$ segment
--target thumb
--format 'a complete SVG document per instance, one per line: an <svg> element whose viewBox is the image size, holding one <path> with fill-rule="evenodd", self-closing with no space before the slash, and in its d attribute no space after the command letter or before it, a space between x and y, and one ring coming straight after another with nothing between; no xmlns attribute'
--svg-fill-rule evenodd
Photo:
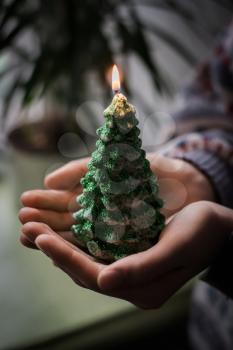
<svg viewBox="0 0 233 350"><path fill-rule="evenodd" d="M162 239L154 246L146 251L140 253L134 254L115 262L112 264L105 267L100 273L98 277L98 284L100 288L105 291L108 291L123 287L125 288L132 287L144 284L149 282L172 270L177 267L177 263L170 249L167 249L166 244L163 244Z"/></svg>

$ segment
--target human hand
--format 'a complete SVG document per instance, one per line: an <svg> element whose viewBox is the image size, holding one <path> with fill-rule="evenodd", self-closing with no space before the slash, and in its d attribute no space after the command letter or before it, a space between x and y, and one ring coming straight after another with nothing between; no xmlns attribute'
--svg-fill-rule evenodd
<svg viewBox="0 0 233 350"><path fill-rule="evenodd" d="M146 251L126 257L109 265L102 264L62 238L44 223L32 222L25 224L23 228L23 234L30 243L34 244L50 258L54 264L71 277L74 282L81 286L103 294L126 300L139 307L149 309L159 307L182 286L190 279L209 265L220 251L231 232L233 227L233 216L232 211L219 205L204 201L190 204L172 218L160 236L159 242L154 246Z"/></svg>
<svg viewBox="0 0 233 350"><path fill-rule="evenodd" d="M46 188L43 190L39 189L28 191L22 194L21 201L24 206L19 213L19 218L23 225L24 224L31 221L38 222L42 222L48 225L62 236L70 240L74 241L70 229L71 226L75 221L71 214L80 208L76 200L77 196L82 192L80 181L87 171L87 165L91 158L84 158L80 160L70 162L64 166L56 170L47 176L45 177L44 184ZM23 245L29 248L37 248L34 243L33 243L22 233L20 237L20 240Z"/></svg>
<svg viewBox="0 0 233 350"><path fill-rule="evenodd" d="M45 179L45 184L46 190L33 190L24 193L21 198L22 203L25 207L20 211L19 216L20 220L24 224L31 221L43 222L48 225L62 236L71 238L70 228L74 221L72 213L78 209L78 205L76 202L77 195L81 193L80 179L85 175L90 158L85 158L80 160L71 162L47 176ZM160 185L160 195L165 201L165 207L162 211L167 217L173 214L188 204L200 200L207 200L214 201L214 195L213 190L207 178L192 165L182 160L166 158L156 153L149 155L152 171L157 174ZM32 248L37 248L22 234L20 240L26 246Z"/></svg>
<svg viewBox="0 0 233 350"><path fill-rule="evenodd" d="M162 212L168 217L180 210L187 205L194 202L204 200L215 202L216 200L216 195L213 187L207 176L192 164L184 160L165 157L157 153L148 154L148 158L150 161L152 170L158 177L160 188L160 196L166 202Z"/></svg>

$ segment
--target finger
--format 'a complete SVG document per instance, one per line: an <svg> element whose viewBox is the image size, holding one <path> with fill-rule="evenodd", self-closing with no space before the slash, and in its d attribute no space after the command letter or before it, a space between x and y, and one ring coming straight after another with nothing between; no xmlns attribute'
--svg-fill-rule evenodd
<svg viewBox="0 0 233 350"><path fill-rule="evenodd" d="M35 242L37 246L57 264L57 265L69 270L72 275L77 277L80 280L89 288L96 291L99 290L97 280L99 273L105 266L95 262L91 259L85 254L81 254L78 250L75 250L69 245L64 241L62 242L58 237L50 235L44 235L38 236Z"/></svg>
<svg viewBox="0 0 233 350"><path fill-rule="evenodd" d="M37 249L38 251L38 249L35 244L30 241L24 234L21 234L20 237L20 243L26 247L29 248L33 249Z"/></svg>
<svg viewBox="0 0 233 350"><path fill-rule="evenodd" d="M37 249L38 251L38 247L33 243L38 236L45 233L48 234L57 234L51 230L48 226L40 223L31 223L25 225L24 230L25 234L21 234L20 239L21 243L25 246L29 248ZM83 282L79 280L76 276L72 275L65 267L58 266L55 262L53 266L57 266L60 269L66 273L71 277L73 281L81 287L86 288L86 287ZM68 237L72 234L70 232L62 232L60 237L70 238Z"/></svg>
<svg viewBox="0 0 233 350"><path fill-rule="evenodd" d="M56 231L66 231L70 230L70 228L75 222L75 220L70 212L58 212L50 210L45 210L33 208L29 208L25 207L20 210L19 214L19 218L22 224L24 224L28 222L41 222L46 224Z"/></svg>
<svg viewBox="0 0 233 350"><path fill-rule="evenodd" d="M148 252L140 253L132 255L114 263L101 272L98 281L98 283L101 289L108 291L125 285L126 287L135 286L141 283L147 283L151 282L154 278L158 277L167 272L173 267L170 258L167 254L163 253L157 252L157 249L153 249L153 252Z"/></svg>
<svg viewBox="0 0 233 350"><path fill-rule="evenodd" d="M61 237L68 242L72 243L75 247L77 244L76 240L74 237L72 232L55 232L52 230L46 225L42 223L32 222L30 222L25 224L22 228L22 233L20 237L20 242L25 246L29 248L38 249L34 243L35 239L41 234L45 233L49 234L53 234L57 235Z"/></svg>
<svg viewBox="0 0 233 350"><path fill-rule="evenodd" d="M83 288L87 288L84 283L75 276L67 269L64 267L59 266L54 262L53 261L53 265L64 272L66 274L73 280L73 282Z"/></svg>
<svg viewBox="0 0 233 350"><path fill-rule="evenodd" d="M200 203L190 205L177 214L173 218L165 228L158 243L147 251L142 253L136 254L121 260L109 266L100 274L98 282L101 288L105 290L109 288L119 288L119 285L129 286L136 286L148 282L170 271L183 266L187 266L192 269L196 273L208 265L210 256L215 256L216 252L216 245L208 244L205 243L206 232L210 232L206 228L210 228L210 217L214 226L212 210L210 215L204 212L206 205L205 203L203 208ZM200 247L204 246L208 254L204 254ZM205 247L208 246L209 253ZM217 249L220 249L218 244Z"/></svg>
<svg viewBox="0 0 233 350"><path fill-rule="evenodd" d="M37 237L42 234L53 235L59 238L63 241L66 240L66 243L73 249L74 249L87 256L91 259L95 260L95 259L91 257L86 253L82 250L81 250L75 245L76 241L73 236L71 232L58 232L58 233L54 231L47 225L43 223L37 222L27 222L22 228L22 235L23 235L32 243L34 243Z"/></svg>
<svg viewBox="0 0 233 350"><path fill-rule="evenodd" d="M79 184L80 183L80 179L84 176L88 169L87 168L88 163L90 160L90 158L84 158L84 159L73 161L69 163L48 175L45 179L45 186L50 189L54 189L63 190L72 189L76 188Z"/></svg>
<svg viewBox="0 0 233 350"><path fill-rule="evenodd" d="M81 185L78 190L74 192L67 191L49 190L35 190L24 192L21 197L21 201L24 206L29 207L40 209L52 210L61 212L70 211L74 212L80 207L76 201L77 195L81 193Z"/></svg>
<svg viewBox="0 0 233 350"><path fill-rule="evenodd" d="M177 250L175 238L172 237L168 240L163 238L153 247L143 252L131 255L115 262L107 267L100 273L98 281L100 288L107 291L115 288L119 288L121 285L128 286L136 286L142 283L147 283L170 271L182 266L182 262L177 253ZM163 233L164 237L166 236L168 231L170 231L170 224L168 224Z"/></svg>
<svg viewBox="0 0 233 350"><path fill-rule="evenodd" d="M29 222L25 224L24 225L22 228L22 236L23 236L29 241L33 244L38 236L42 234L56 234L49 226L43 223L35 222Z"/></svg>

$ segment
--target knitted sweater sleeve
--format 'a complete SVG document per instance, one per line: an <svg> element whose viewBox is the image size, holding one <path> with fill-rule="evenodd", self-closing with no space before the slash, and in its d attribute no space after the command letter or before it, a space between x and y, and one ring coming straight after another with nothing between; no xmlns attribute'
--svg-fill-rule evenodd
<svg viewBox="0 0 233 350"><path fill-rule="evenodd" d="M214 130L214 131L195 133L189 133L173 139L165 153L167 156L182 159L190 163L196 167L207 176L214 187L218 202L225 206L233 209L233 132L228 132L220 130ZM233 299L233 285L231 279L229 277L233 271L233 240L232 237L213 263L204 273L200 278L221 291L228 296Z"/></svg>
<svg viewBox="0 0 233 350"><path fill-rule="evenodd" d="M170 157L179 158L191 163L207 176L213 187L217 196L218 203L233 209L233 131L229 132L221 130L212 130L196 133L188 133L178 137L169 142L163 150L164 154Z"/></svg>
<svg viewBox="0 0 233 350"><path fill-rule="evenodd" d="M233 21L232 24L221 41L216 47L213 55L208 61L199 66L195 77L191 84L186 85L180 94L181 108L172 113L177 128L176 137L167 143L161 152L170 157L180 158L191 163L201 171L208 177L214 188L216 193L218 202L223 205L233 209L233 72L231 68L233 64ZM201 279L220 290L233 299L233 285L230 277L233 272L233 240L231 239L224 248L211 266L205 272Z"/></svg>

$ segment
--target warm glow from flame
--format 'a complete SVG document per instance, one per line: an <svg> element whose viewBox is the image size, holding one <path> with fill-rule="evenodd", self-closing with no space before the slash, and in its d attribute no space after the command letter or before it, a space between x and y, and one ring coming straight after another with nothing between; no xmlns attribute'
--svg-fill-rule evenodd
<svg viewBox="0 0 233 350"><path fill-rule="evenodd" d="M112 89L114 92L118 92L120 89L120 78L118 69L116 65L114 65L112 71Z"/></svg>

